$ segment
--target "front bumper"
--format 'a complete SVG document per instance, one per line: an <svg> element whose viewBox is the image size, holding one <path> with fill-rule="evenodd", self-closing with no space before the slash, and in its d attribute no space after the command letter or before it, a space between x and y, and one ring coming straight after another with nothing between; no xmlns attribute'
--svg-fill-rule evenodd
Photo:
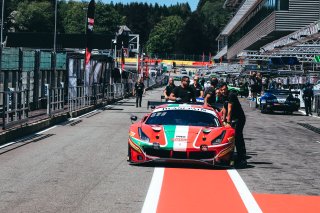
<svg viewBox="0 0 320 213"><path fill-rule="evenodd" d="M229 164L230 161L233 155L234 147L234 142L227 143L209 147L208 151L201 151L199 147L199 149L195 148L185 151L177 151L162 149L155 149L151 147L139 147L135 144L129 139L129 144L131 147L131 163L136 164L151 162L164 162L181 163L204 164L210 165L223 164Z"/></svg>
<svg viewBox="0 0 320 213"><path fill-rule="evenodd" d="M294 104L280 103L267 103L265 104L261 104L261 107L268 110L277 111L298 111L299 108L300 107Z"/></svg>

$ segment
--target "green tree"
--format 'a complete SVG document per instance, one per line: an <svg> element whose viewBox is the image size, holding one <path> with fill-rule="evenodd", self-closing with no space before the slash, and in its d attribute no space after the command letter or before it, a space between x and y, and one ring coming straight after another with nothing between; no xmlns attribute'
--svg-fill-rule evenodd
<svg viewBox="0 0 320 213"><path fill-rule="evenodd" d="M86 28L86 23L87 3L70 1L67 3L61 3L59 6L59 20L61 20L62 27L58 27L62 32L69 33L84 33Z"/></svg>
<svg viewBox="0 0 320 213"><path fill-rule="evenodd" d="M155 26L153 30L151 31L149 39L146 46L147 47L147 51L151 53L161 53L166 52L170 53L175 51L176 44L177 40L177 36L181 31L183 29L184 23L181 17L177 16L170 16L165 18Z"/></svg>
<svg viewBox="0 0 320 213"><path fill-rule="evenodd" d="M178 34L177 44L179 52L187 54L202 54L203 52L207 52L209 48L209 43L208 36L205 32L205 29L202 18L197 14L199 13L193 13L186 21L186 23L183 29L179 35Z"/></svg>
<svg viewBox="0 0 320 213"><path fill-rule="evenodd" d="M119 12L115 10L115 8L110 5L106 4L101 3L103 2L99 2L96 4L95 23L95 27L94 31L99 33L114 34L118 31L118 26L126 24L125 23L125 17L121 15L120 14Z"/></svg>
<svg viewBox="0 0 320 213"><path fill-rule="evenodd" d="M30 2L26 1L25 1L18 3L17 11L15 17L15 27L21 31L36 32L53 32L54 18L53 8L51 3L46 1L35 2L35 1Z"/></svg>

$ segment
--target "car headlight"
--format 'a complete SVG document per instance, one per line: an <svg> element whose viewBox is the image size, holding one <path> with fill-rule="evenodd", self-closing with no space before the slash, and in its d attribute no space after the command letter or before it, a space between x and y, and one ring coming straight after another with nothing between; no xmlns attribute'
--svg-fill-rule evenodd
<svg viewBox="0 0 320 213"><path fill-rule="evenodd" d="M216 138L211 141L211 145L216 145L220 144L223 140L224 137L226 133L226 130L222 130L224 131Z"/></svg>
<svg viewBox="0 0 320 213"><path fill-rule="evenodd" d="M140 127L138 129L139 136L141 140L146 142L150 142L150 140L148 136L144 133Z"/></svg>

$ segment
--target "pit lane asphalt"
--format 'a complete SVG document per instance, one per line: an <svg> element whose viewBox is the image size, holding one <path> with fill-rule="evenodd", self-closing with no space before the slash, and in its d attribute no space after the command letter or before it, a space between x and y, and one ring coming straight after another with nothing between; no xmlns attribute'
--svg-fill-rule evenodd
<svg viewBox="0 0 320 213"><path fill-rule="evenodd" d="M140 212L148 190L154 167L146 167L130 166L126 161L128 130L130 123L130 115L134 114L141 118L147 112L146 105L146 100L159 100L162 89L148 91L144 99L142 108L135 108L135 99L127 99L104 110L100 110L69 123L62 124L55 128L40 134L47 137L20 147L16 147L34 139L27 140L0 150L0 212ZM319 195L319 181L320 143L320 135L301 126L296 123L319 123L320 119L300 115L300 112L293 115L284 115L280 114L266 115L250 108L246 100L241 99L247 118L247 123L245 127L245 136L249 159L249 167L238 171L252 193L258 193Z"/></svg>

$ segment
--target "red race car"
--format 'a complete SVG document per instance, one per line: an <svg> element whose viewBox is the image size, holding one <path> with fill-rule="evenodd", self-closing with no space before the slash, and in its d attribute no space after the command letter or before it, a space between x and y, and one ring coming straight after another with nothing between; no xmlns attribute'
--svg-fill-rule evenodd
<svg viewBox="0 0 320 213"><path fill-rule="evenodd" d="M184 162L203 163L213 165L219 165L228 166L233 165L233 158L235 135L235 130L230 127L224 127L217 111L209 107L201 105L177 104L165 104L157 107L150 113L144 116L142 120L130 126L128 144L128 161L132 163L143 163L152 161L179 162ZM136 121L137 117L132 115L131 120Z"/></svg>

